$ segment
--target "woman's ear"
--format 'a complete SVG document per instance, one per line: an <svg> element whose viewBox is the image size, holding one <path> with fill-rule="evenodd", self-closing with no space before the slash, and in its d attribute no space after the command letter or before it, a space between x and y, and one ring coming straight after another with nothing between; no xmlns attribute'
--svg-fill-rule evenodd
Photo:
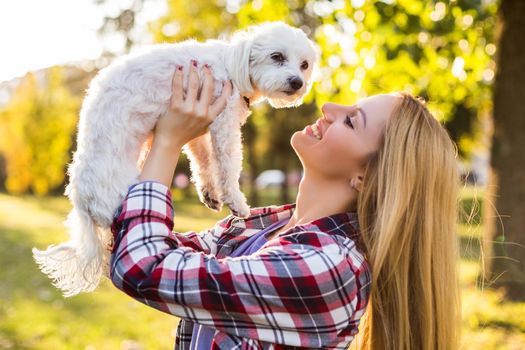
<svg viewBox="0 0 525 350"><path fill-rule="evenodd" d="M363 182L363 176L359 175L355 175L350 181L350 184L352 188L359 192L363 191L362 190Z"/></svg>

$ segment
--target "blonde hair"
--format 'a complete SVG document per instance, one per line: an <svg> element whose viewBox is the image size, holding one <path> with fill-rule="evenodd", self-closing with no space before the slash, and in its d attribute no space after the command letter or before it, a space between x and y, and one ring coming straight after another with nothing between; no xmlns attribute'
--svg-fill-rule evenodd
<svg viewBox="0 0 525 350"><path fill-rule="evenodd" d="M364 176L364 185L358 200L358 214L362 237L372 274L371 293L367 310L360 324L360 330L350 349L411 350L442 350L457 349L460 325L460 300L457 268L459 264L458 243L456 228L459 181L456 159L458 151L446 131L427 109L423 101L406 93L399 93L400 99L388 121L380 149L368 164Z"/></svg>

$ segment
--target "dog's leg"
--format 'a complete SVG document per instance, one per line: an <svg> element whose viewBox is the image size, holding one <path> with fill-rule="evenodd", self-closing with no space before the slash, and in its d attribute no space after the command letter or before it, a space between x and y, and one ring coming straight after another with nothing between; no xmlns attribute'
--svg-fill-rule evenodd
<svg viewBox="0 0 525 350"><path fill-rule="evenodd" d="M246 198L240 189L239 180L242 167L242 158L241 125L245 121L249 111L238 93L234 93L230 98L224 112L214 120L210 127L210 131L213 148L213 153L216 160L218 181L219 186L222 193L221 198L221 202L227 204L235 216L246 217L250 215L249 207L246 202Z"/></svg>
<svg viewBox="0 0 525 350"><path fill-rule="evenodd" d="M192 180L195 184L200 201L206 205L209 208L216 211L220 211L222 207L222 203L219 198L220 194L217 188L213 174L216 172L215 162L212 157L210 134L209 132L189 142L186 146L184 150L190 161L190 166L192 174Z"/></svg>

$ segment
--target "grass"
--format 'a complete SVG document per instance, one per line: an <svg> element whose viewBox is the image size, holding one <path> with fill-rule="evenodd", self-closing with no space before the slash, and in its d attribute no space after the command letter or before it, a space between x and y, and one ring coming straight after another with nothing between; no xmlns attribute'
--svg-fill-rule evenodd
<svg viewBox="0 0 525 350"><path fill-rule="evenodd" d="M84 349L88 350L101 349L172 349L178 319L149 308L133 300L114 288L106 278L94 293L83 294L70 298L63 298L38 269L31 256L31 247L44 248L67 238L62 223L71 206L65 198L43 197L16 197L0 194L0 289L0 349ZM489 349L501 349L510 350L525 349L525 303L510 303L501 301L501 295L496 291L478 286L480 246L482 230L478 212L468 222L464 221L459 227L462 260L460 268L463 303L463 350ZM225 209L220 213L211 212L194 199L182 200L179 193L174 192L176 218L175 230L182 232L210 227L218 220L228 214ZM467 187L463 192L463 206L467 212L474 206L483 193ZM272 192L262 197L262 204L272 203Z"/></svg>
<svg viewBox="0 0 525 350"><path fill-rule="evenodd" d="M481 203L485 192L475 187L464 187L461 193L461 207L464 213L460 218L460 223L458 229L460 244L461 261L460 266L460 279L462 295L462 350L521 350L525 348L525 303L507 302L503 301L502 293L496 290L490 289L488 285L483 285L479 280L481 264L483 232Z"/></svg>
<svg viewBox="0 0 525 350"><path fill-rule="evenodd" d="M178 319L149 308L133 300L114 288L108 280L104 279L96 292L65 298L51 285L49 280L38 269L31 256L31 248L36 247L42 249L53 243L61 242L67 238L62 222L70 208L69 202L63 198L14 197L0 194L0 279L0 349L51 349L55 350L68 349L172 349ZM216 220L226 215L226 210L222 213L213 213L194 201L188 201L175 208L177 215L176 230L183 232L192 229L196 230L213 226Z"/></svg>

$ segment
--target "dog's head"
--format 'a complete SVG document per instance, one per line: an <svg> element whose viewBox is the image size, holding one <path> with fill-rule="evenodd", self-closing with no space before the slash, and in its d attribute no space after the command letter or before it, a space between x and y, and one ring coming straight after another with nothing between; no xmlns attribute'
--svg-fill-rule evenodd
<svg viewBox="0 0 525 350"><path fill-rule="evenodd" d="M230 72L241 93L249 94L261 99L266 98L274 108L296 106L302 103L302 99L310 90L313 80L313 74L316 69L319 53L315 45L302 30L290 26L282 22L268 22L250 28L246 31L235 34L232 41L233 45L233 60L236 69Z"/></svg>

